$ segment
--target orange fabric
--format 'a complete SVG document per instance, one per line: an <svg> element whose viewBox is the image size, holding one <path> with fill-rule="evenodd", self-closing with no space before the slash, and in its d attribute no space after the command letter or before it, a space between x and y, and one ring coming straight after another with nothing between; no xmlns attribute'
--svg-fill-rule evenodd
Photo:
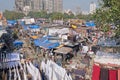
<svg viewBox="0 0 120 80"><path fill-rule="evenodd" d="M120 68L118 71L118 80L120 80Z"/></svg>
<svg viewBox="0 0 120 80"><path fill-rule="evenodd" d="M0 19L2 19L2 15L0 13Z"/></svg>
<svg viewBox="0 0 120 80"><path fill-rule="evenodd" d="M37 36L31 36L31 38L36 39L39 37Z"/></svg>

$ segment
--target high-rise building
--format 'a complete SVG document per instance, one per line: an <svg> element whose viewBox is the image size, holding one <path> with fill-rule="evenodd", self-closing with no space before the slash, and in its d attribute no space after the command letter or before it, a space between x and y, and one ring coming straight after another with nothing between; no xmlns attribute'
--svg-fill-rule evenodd
<svg viewBox="0 0 120 80"><path fill-rule="evenodd" d="M24 4L24 0L15 0L16 11L23 11Z"/></svg>
<svg viewBox="0 0 120 80"><path fill-rule="evenodd" d="M46 13L50 13L54 12L54 0L44 0L44 10L48 12Z"/></svg>
<svg viewBox="0 0 120 80"><path fill-rule="evenodd" d="M16 11L25 12L23 11L27 8L26 7L28 8L29 6L29 10L36 11L40 10L40 0L15 0L16 10Z"/></svg>
<svg viewBox="0 0 120 80"><path fill-rule="evenodd" d="M62 8L63 4L62 0L54 0L54 12L62 12L63 6Z"/></svg>
<svg viewBox="0 0 120 80"><path fill-rule="evenodd" d="M96 4L93 2L91 2L90 5L90 14L93 14L96 10Z"/></svg>
<svg viewBox="0 0 120 80"><path fill-rule="evenodd" d="M63 1L61 0L44 0L44 10L48 12L48 13L57 12L62 12L63 8Z"/></svg>
<svg viewBox="0 0 120 80"><path fill-rule="evenodd" d="M48 13L57 12L62 12L63 8L63 1L61 0L15 0L16 10L18 11L22 11L23 13L24 10L29 8L29 10L34 11L39 11L44 10L48 12Z"/></svg>

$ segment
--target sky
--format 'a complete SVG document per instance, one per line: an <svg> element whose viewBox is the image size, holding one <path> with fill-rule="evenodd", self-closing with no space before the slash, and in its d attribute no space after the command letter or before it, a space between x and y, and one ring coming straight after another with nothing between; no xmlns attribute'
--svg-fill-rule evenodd
<svg viewBox="0 0 120 80"><path fill-rule="evenodd" d="M96 3L97 4L99 3L97 1L99 0L63 0L63 9L65 10L72 9L70 10L75 11L77 7L81 7L79 8L83 11L89 11L89 6L92 1ZM7 9L8 10L13 10L15 6L14 1L15 0L0 0L0 11L3 11Z"/></svg>

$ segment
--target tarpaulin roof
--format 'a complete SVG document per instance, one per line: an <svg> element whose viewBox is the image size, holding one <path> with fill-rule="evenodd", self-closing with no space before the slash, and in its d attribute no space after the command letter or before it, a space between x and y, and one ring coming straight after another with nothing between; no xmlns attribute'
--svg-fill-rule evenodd
<svg viewBox="0 0 120 80"><path fill-rule="evenodd" d="M24 21L20 21L21 26L22 25L25 25L25 22Z"/></svg>
<svg viewBox="0 0 120 80"><path fill-rule="evenodd" d="M36 39L33 41L35 46L38 46L43 48L50 49L57 47L60 45L58 42L53 43L48 40L48 37L42 37L44 38Z"/></svg>
<svg viewBox="0 0 120 80"><path fill-rule="evenodd" d="M94 22L87 22L84 24L88 27L95 27L96 26Z"/></svg>
<svg viewBox="0 0 120 80"><path fill-rule="evenodd" d="M30 25L29 28L32 29L37 29L41 27L37 25L36 25Z"/></svg>
<svg viewBox="0 0 120 80"><path fill-rule="evenodd" d="M21 41L17 40L12 43L15 45L22 45L24 43Z"/></svg>
<svg viewBox="0 0 120 80"><path fill-rule="evenodd" d="M17 21L15 20L7 20L7 23L11 25L13 25L17 23Z"/></svg>
<svg viewBox="0 0 120 80"><path fill-rule="evenodd" d="M39 29L41 27L37 25L24 25L23 23L22 28L23 26L24 30L33 29Z"/></svg>
<svg viewBox="0 0 120 80"><path fill-rule="evenodd" d="M22 25L22 26L24 30L28 30L29 26L30 25Z"/></svg>

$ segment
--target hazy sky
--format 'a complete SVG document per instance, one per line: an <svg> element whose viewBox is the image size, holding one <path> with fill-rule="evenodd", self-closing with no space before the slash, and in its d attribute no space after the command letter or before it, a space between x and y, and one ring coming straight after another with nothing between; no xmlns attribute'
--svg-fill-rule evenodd
<svg viewBox="0 0 120 80"><path fill-rule="evenodd" d="M89 11L89 6L92 1L96 3L96 5L98 0L63 0L63 7L64 11L66 9L71 9L72 11L76 11L76 7L80 7L82 9L80 10ZM12 10L13 10L13 9L15 5L14 4L14 0L0 0L0 11L4 11L5 9Z"/></svg>

